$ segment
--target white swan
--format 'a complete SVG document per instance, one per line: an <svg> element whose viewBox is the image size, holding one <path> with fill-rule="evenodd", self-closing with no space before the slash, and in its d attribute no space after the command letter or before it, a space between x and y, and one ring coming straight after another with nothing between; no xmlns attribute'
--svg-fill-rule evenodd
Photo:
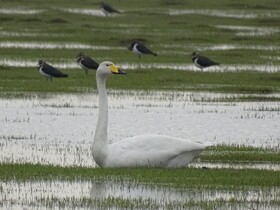
<svg viewBox="0 0 280 210"><path fill-rule="evenodd" d="M108 112L108 103L106 89L106 80L110 74L125 74L111 62L106 61L101 63L97 70L96 75L97 87L99 95L99 112L95 134L92 146L92 154L95 161L100 167L184 167L196 157L208 146L200 143L194 142L184 139L173 137L158 135L142 135L131 137L108 145L107 138Z"/></svg>

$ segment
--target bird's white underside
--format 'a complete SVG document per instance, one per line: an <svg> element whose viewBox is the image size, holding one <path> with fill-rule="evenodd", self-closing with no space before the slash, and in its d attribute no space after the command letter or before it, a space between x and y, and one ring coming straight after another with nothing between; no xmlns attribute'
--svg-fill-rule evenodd
<svg viewBox="0 0 280 210"><path fill-rule="evenodd" d="M45 73L44 73L42 69L44 67L40 67L39 69L39 73L43 76L48 78L52 78L52 76Z"/></svg>

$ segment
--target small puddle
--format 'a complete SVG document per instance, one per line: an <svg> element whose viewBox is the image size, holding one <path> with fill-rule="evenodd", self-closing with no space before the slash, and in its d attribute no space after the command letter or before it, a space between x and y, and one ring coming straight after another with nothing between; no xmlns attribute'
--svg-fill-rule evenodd
<svg viewBox="0 0 280 210"><path fill-rule="evenodd" d="M274 61L280 61L280 56L260 56L262 59Z"/></svg>
<svg viewBox="0 0 280 210"><path fill-rule="evenodd" d="M60 9L60 10L71 13L76 14L88 15L95 16L107 16L99 9L79 9L67 8L63 8L65 9Z"/></svg>
<svg viewBox="0 0 280 210"><path fill-rule="evenodd" d="M63 43L57 44L59 43L43 42L10 42L6 41L8 42L0 42L0 48L14 48L33 49L85 49L104 50L112 50L112 49L116 50L125 49L122 47L115 47L96 45L91 45L79 43Z"/></svg>
<svg viewBox="0 0 280 210"><path fill-rule="evenodd" d="M20 59L0 59L0 66L14 67L33 68L38 68L38 60ZM55 67L59 69L79 69L81 68L77 63L75 60L77 59L73 57L73 59L74 60L70 61L70 58L68 62L62 63L57 63L49 62L47 59L46 62Z"/></svg>
<svg viewBox="0 0 280 210"><path fill-rule="evenodd" d="M222 29L228 29L234 31L236 31L236 35L239 36L265 36L275 34L280 32L280 31L278 28L266 27L257 27L247 26L229 25L217 25L214 27Z"/></svg>
<svg viewBox="0 0 280 210"><path fill-rule="evenodd" d="M269 12L258 10L249 12L244 10L221 10L201 9L186 9L176 10L172 9L167 12L167 14L172 16L179 15L201 15L205 16L222 17L227 18L246 19L266 18L271 17L269 18L276 17L280 17L280 13L277 11L273 12L270 10Z"/></svg>
<svg viewBox="0 0 280 210"><path fill-rule="evenodd" d="M244 45L232 44L226 44L220 43L222 44L208 45L189 45L187 46L175 44L162 44L161 46L167 50L167 52L170 50L175 50L173 51L179 54L180 54L181 51L188 51L190 52L185 55L189 55L190 58L191 54L191 53L194 49L199 51L218 50L229 50L242 49L266 51L275 51L280 50L280 46L276 45L252 45L248 44Z"/></svg>
<svg viewBox="0 0 280 210"><path fill-rule="evenodd" d="M44 12L44 10L27 9L18 8L0 8L0 14L12 14L27 15L39 14Z"/></svg>
<svg viewBox="0 0 280 210"><path fill-rule="evenodd" d="M4 31L0 31L0 37L63 37L68 36L70 35L62 34L56 34L40 33L24 32L14 32Z"/></svg>
<svg viewBox="0 0 280 210"><path fill-rule="evenodd" d="M274 45L242 45L224 44L219 44L217 45L208 45L210 46L204 45L206 46L201 45L196 47L196 49L201 51L214 50L227 50L242 49L257 50L274 51L280 50L280 46Z"/></svg>

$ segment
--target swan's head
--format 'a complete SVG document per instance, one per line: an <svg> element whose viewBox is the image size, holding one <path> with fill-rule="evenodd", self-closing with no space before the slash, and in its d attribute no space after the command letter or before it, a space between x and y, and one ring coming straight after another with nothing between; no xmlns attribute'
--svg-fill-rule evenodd
<svg viewBox="0 0 280 210"><path fill-rule="evenodd" d="M124 72L119 68L112 63L113 62L107 61L103 61L105 62L102 62L99 66L97 70L97 74L102 75L107 75L109 76L111 74L127 74Z"/></svg>

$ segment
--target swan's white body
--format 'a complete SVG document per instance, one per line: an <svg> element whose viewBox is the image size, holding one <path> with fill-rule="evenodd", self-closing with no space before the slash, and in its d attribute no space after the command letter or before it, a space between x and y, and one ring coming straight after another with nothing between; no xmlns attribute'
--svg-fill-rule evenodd
<svg viewBox="0 0 280 210"><path fill-rule="evenodd" d="M108 145L107 136L108 114L108 103L106 91L106 80L111 73L119 74L122 73L115 65L110 62L106 61L101 63L97 71L96 76L97 86L99 94L99 112L96 130L92 147L92 154L95 161L100 167L184 167L196 157L208 146L200 143L194 142L179 138L159 135L142 135L131 137Z"/></svg>

